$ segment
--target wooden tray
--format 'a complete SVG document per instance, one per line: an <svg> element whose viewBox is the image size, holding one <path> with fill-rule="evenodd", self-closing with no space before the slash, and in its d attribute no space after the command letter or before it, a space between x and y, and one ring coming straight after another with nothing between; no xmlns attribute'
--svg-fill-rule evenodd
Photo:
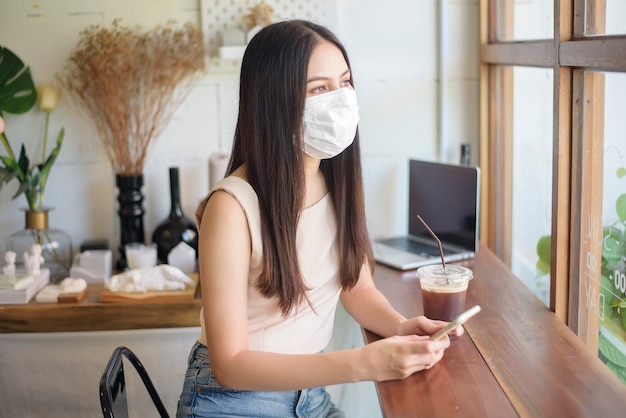
<svg viewBox="0 0 626 418"><path fill-rule="evenodd" d="M85 297L87 295L88 287L85 287L82 291L74 293L60 293L57 297L57 302L61 304L62 303L76 303L82 301Z"/></svg>
<svg viewBox="0 0 626 418"><path fill-rule="evenodd" d="M86 296L88 292L88 285L78 292L62 292L60 284L48 284L40 291L39 291L35 297L35 301L40 304L52 304L57 303L62 304L73 303L77 303L83 300Z"/></svg>
<svg viewBox="0 0 626 418"><path fill-rule="evenodd" d="M163 291L150 291L143 293L111 292L105 289L100 294L100 303L136 303L157 302L180 301L194 300L199 280L199 276L198 273L192 273L188 275L194 282L192 285L183 290Z"/></svg>

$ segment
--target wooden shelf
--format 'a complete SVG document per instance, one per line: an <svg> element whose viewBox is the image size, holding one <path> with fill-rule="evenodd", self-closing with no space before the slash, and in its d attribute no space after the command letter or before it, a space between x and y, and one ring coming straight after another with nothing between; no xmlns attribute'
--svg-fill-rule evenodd
<svg viewBox="0 0 626 418"><path fill-rule="evenodd" d="M30 303L21 305L0 305L0 333L39 332L61 332L115 330L187 327L200 326L199 315L202 304L199 295L199 285L194 299L183 301L178 300L168 301L159 300L155 301L136 301L132 303L101 303L99 299L104 288L103 284L89 284L87 296L80 302L67 304L46 304L36 303L33 299Z"/></svg>

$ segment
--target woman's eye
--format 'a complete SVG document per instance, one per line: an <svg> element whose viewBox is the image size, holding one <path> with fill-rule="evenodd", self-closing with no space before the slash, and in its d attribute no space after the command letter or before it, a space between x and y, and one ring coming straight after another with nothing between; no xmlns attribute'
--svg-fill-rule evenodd
<svg viewBox="0 0 626 418"><path fill-rule="evenodd" d="M324 86L318 86L310 90L310 93L313 94L317 94L322 93L326 91L326 87Z"/></svg>
<svg viewBox="0 0 626 418"><path fill-rule="evenodd" d="M352 84L350 79L346 80L345 80L341 82L342 87L352 87Z"/></svg>

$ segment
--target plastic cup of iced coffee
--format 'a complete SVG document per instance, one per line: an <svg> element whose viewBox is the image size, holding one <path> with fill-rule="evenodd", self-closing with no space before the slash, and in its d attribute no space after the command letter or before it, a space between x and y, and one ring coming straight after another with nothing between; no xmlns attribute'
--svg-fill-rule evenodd
<svg viewBox="0 0 626 418"><path fill-rule="evenodd" d="M465 310L465 302L469 281L473 278L473 274L472 270L462 266L446 264L444 268L443 264L435 264L421 267L417 269L416 275L420 280L420 284L423 304L424 316L433 319L446 321L450 322Z"/></svg>

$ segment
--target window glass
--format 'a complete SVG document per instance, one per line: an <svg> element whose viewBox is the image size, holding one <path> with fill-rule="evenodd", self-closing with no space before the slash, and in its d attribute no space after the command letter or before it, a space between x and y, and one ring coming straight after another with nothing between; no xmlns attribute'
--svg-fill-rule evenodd
<svg viewBox="0 0 626 418"><path fill-rule="evenodd" d="M512 180L512 222L511 269L545 304L549 306L550 284L549 268L550 264L550 250L552 182L552 116L553 70L549 69L522 67L515 67L513 75L513 107Z"/></svg>
<svg viewBox="0 0 626 418"><path fill-rule="evenodd" d="M554 2L543 0L498 0L497 4L498 24L498 31L497 36L499 40L527 40L552 39L554 35Z"/></svg>
<svg viewBox="0 0 626 418"><path fill-rule="evenodd" d="M593 0L586 0L588 10L592 4L592 10L596 10L598 4L604 3L604 11L600 9L597 10L604 15L597 17L586 14L586 26L585 33L587 36L602 35L613 35L626 34L626 1L622 0L603 0L600 2Z"/></svg>
<svg viewBox="0 0 626 418"><path fill-rule="evenodd" d="M626 73L605 73L605 80L603 192L602 197L602 236L601 287L598 315L600 321L599 356L622 381L626 384L626 151L625 124L623 111L626 107Z"/></svg>

